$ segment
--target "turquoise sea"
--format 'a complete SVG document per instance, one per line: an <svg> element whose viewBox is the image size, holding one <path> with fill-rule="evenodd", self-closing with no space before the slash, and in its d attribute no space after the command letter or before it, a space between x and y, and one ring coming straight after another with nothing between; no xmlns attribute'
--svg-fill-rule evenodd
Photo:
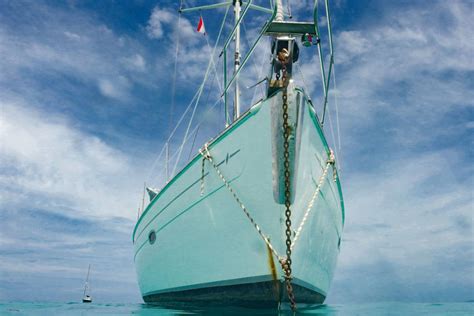
<svg viewBox="0 0 474 316"><path fill-rule="evenodd" d="M69 303L11 302L7 303L0 303L0 315L121 315L291 315L291 311L284 311L278 312L274 310L258 309L250 309L231 307L207 308L203 307L183 306L177 309L173 309L157 306L142 304L102 304L98 303L86 304L73 302ZM297 310L298 314L321 315L442 315L474 315L474 303L374 303L369 304L325 305L321 305Z"/></svg>

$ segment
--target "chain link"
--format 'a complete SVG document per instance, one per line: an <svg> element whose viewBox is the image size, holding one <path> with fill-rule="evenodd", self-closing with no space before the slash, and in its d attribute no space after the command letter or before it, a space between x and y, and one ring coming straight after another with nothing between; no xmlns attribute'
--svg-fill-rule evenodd
<svg viewBox="0 0 474 316"><path fill-rule="evenodd" d="M284 191L285 199L285 224L286 228L285 232L286 238L285 242L286 246L286 258L280 261L285 274L285 280L288 298L292 309L294 312L296 309L296 302L291 281L292 279L292 261L291 257L292 251L291 247L292 243L291 236L292 236L291 223L291 184L290 163L289 136L290 138L291 129L288 122L289 115L288 114L288 94L287 96L288 79L286 66L289 59L289 55L287 50L283 49L278 55L278 58L282 65L282 77L283 89L282 93L283 123L283 131L284 141L283 145L284 149L284 175L285 193Z"/></svg>
<svg viewBox="0 0 474 316"><path fill-rule="evenodd" d="M273 254L277 257L281 265L285 275L285 281L287 293L292 311L296 311L296 302L292 284L292 261L291 257L293 248L298 238L323 184L328 172L329 166L333 165L334 181L336 181L335 160L333 151L330 149L330 154L316 189L300 224L292 241L292 223L291 218L292 214L291 207L291 183L290 160L290 140L291 128L288 121L289 117L288 110L288 79L286 65L289 58L288 52L284 50L278 57L282 66L281 70L282 74L281 79L283 87L282 93L283 125L283 131L284 141L283 145L284 169L284 182L285 188L284 192L285 202L285 231L286 257L281 257L270 242L269 238L264 235L260 227L256 222L224 176L214 161L208 149L207 143L199 152L203 156L201 172L201 195L203 194L204 186L204 171L205 160L209 161L226 187L230 192L245 214ZM277 74L277 80L279 80L279 74Z"/></svg>

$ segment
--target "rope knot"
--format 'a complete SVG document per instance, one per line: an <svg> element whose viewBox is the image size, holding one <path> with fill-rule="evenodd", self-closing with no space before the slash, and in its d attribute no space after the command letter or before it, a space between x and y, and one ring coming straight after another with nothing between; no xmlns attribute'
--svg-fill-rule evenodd
<svg viewBox="0 0 474 316"><path fill-rule="evenodd" d="M210 153L208 149L208 144L206 144L208 143L204 144L203 148L199 149L199 153L202 155L205 160L209 160L211 157Z"/></svg>
<svg viewBox="0 0 474 316"><path fill-rule="evenodd" d="M330 150L328 161L328 163L334 165L335 163L335 155L333 150L332 149L328 149Z"/></svg>
<svg viewBox="0 0 474 316"><path fill-rule="evenodd" d="M331 149L330 148L329 160L328 158L328 163L332 165L333 171L333 181L336 182L337 180L338 175L337 174L337 169L335 165L335 155L333 150Z"/></svg>
<svg viewBox="0 0 474 316"><path fill-rule="evenodd" d="M201 181L200 192L200 196L203 196L204 194L204 187L205 167L205 161L208 160L212 163L211 157L208 148L208 144L206 143L203 148L199 149L199 153L201 154L203 158L201 168Z"/></svg>

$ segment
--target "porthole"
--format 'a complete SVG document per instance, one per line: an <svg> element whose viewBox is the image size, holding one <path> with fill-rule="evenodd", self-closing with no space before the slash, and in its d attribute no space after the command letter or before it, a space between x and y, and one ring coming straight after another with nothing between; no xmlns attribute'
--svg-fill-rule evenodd
<svg viewBox="0 0 474 316"><path fill-rule="evenodd" d="M150 244L154 244L156 240L156 235L155 231L151 231L148 236L148 241L149 239Z"/></svg>

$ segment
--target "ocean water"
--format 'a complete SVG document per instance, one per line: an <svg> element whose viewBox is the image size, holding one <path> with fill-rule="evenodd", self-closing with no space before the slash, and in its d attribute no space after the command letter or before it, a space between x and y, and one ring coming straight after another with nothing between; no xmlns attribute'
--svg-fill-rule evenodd
<svg viewBox="0 0 474 316"><path fill-rule="evenodd" d="M266 309L252 309L233 307L222 307L210 308L191 306L184 306L174 309L144 304L104 304L96 303L86 304L73 302L69 303L11 302L7 303L0 303L0 315L122 315L289 315L294 314L288 310L279 311ZM298 309L298 314L319 315L420 315L474 315L474 303L374 303L369 304L325 305L321 305Z"/></svg>

